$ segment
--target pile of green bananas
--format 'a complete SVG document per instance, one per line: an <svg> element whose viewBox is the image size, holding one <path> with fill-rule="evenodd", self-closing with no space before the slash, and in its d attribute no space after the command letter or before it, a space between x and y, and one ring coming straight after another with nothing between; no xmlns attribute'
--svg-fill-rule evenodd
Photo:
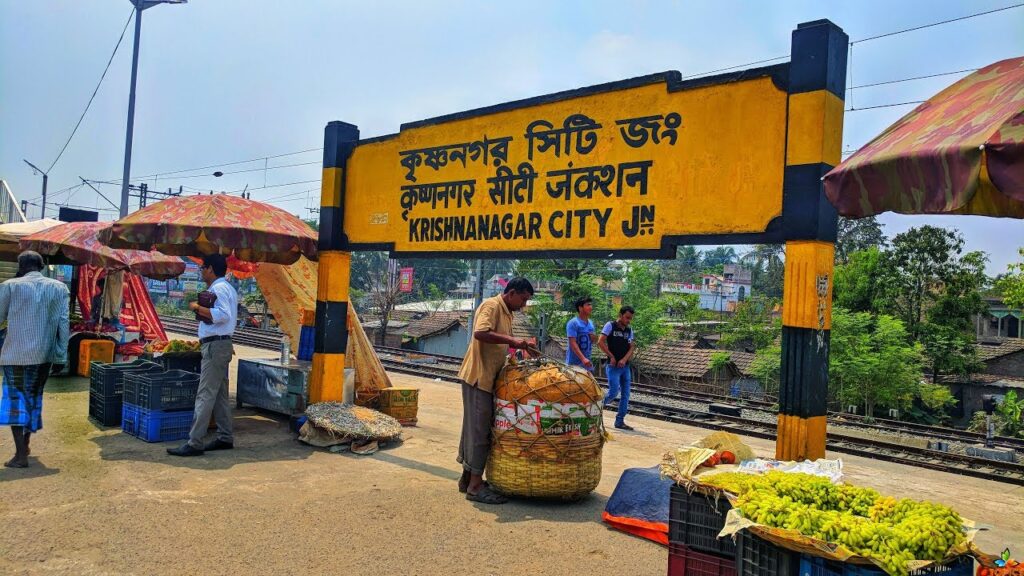
<svg viewBox="0 0 1024 576"><path fill-rule="evenodd" d="M807 536L842 545L852 552L876 560L887 573L897 576L908 574L907 562L914 560L942 561L951 547L962 543L965 537L962 518L950 508L938 504L882 496L872 489L833 484L826 478L806 474L775 472L758 475L729 472L701 478L702 483L738 494L736 505L746 518L759 524L798 531Z"/></svg>

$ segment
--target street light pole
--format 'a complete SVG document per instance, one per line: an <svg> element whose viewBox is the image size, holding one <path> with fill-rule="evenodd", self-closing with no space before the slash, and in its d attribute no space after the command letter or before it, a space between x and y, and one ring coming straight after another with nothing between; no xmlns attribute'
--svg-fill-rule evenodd
<svg viewBox="0 0 1024 576"><path fill-rule="evenodd" d="M126 136L124 162L119 217L124 218L128 213L130 172L134 122L137 74L141 31L141 19L145 4L139 0L134 0L135 14L134 46L133 51Z"/></svg>
<svg viewBox="0 0 1024 576"><path fill-rule="evenodd" d="M22 160L37 172L41 173L43 178L42 185L41 218L45 218L47 194L48 173L40 169L27 160Z"/></svg>
<svg viewBox="0 0 1024 576"><path fill-rule="evenodd" d="M184 3L188 0L131 0L135 8L135 19L134 42L126 135L124 166L123 171L120 209L119 214L121 218L127 216L128 212L131 156L132 149L138 63L139 56L142 12L147 8L163 3Z"/></svg>

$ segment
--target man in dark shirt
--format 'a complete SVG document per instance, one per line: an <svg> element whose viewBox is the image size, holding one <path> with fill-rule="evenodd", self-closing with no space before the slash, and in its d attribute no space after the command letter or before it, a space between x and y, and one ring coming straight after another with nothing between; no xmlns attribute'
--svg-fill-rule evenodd
<svg viewBox="0 0 1024 576"><path fill-rule="evenodd" d="M621 394L615 422L615 428L629 431L634 429L623 421L628 410L631 382L631 369L629 364L635 350L635 344L633 340L633 332L630 326L635 310L629 306L623 306L620 310L618 320L609 322L603 327L598 342L598 346L608 357L606 373L609 384L608 393L604 400L605 405Z"/></svg>

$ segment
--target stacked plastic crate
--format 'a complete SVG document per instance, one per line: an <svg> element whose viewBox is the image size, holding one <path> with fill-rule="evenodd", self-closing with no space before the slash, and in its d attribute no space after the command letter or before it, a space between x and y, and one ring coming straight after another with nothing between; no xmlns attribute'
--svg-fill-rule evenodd
<svg viewBox="0 0 1024 576"><path fill-rule="evenodd" d="M130 373L125 376L122 417L122 431L149 442L161 442L187 438L191 427L199 380L199 374L177 370L158 373Z"/></svg>
<svg viewBox="0 0 1024 576"><path fill-rule="evenodd" d="M691 492L678 485L673 485L670 492L669 551L668 576L736 576L736 545L732 538L719 539L718 535L724 527L726 515L732 506L725 497L696 491Z"/></svg>
<svg viewBox="0 0 1024 576"><path fill-rule="evenodd" d="M90 377L89 400L89 418L101 426L120 426L122 422L123 390L123 379L126 374L133 373L144 373L163 372L163 368L155 363L142 360L137 360L132 362L115 364L92 361L89 371Z"/></svg>
<svg viewBox="0 0 1024 576"><path fill-rule="evenodd" d="M690 492L676 484L670 493L669 553L668 576L886 576L885 572L877 567L835 562L785 549L746 530L738 532L735 539L728 537L719 539L718 535L724 527L731 506L724 495L697 491ZM972 576L973 560L967 556L911 572L910 576Z"/></svg>

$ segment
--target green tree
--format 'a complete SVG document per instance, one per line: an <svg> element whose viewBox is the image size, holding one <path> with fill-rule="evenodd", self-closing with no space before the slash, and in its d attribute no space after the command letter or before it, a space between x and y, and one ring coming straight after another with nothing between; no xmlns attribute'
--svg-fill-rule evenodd
<svg viewBox="0 0 1024 576"><path fill-rule="evenodd" d="M922 356L920 344L910 344L905 327L899 319L886 315L874 316L865 312L850 312L840 308L833 310L831 337L829 373L831 394L843 406L855 404L863 407L865 415L873 417L876 407L883 406L905 410L911 406L921 380Z"/></svg>
<svg viewBox="0 0 1024 576"><path fill-rule="evenodd" d="M315 231L319 231L319 220L317 219L304 219L303 221L308 225Z"/></svg>
<svg viewBox="0 0 1024 576"><path fill-rule="evenodd" d="M388 253L380 251L364 251L352 253L350 269L350 283L352 287L364 292L369 292L372 282L381 275L386 273L387 269Z"/></svg>
<svg viewBox="0 0 1024 576"><path fill-rule="evenodd" d="M752 250L744 255L740 262L750 268L752 272L752 291L770 298L782 299L783 293L783 287L785 270L784 257L784 246L780 244L763 244L754 246Z"/></svg>
<svg viewBox="0 0 1024 576"><path fill-rule="evenodd" d="M702 275L701 256L694 246L678 246L676 250L676 255L674 259L658 261L658 265L662 271L664 281L684 283L699 283Z"/></svg>
<svg viewBox="0 0 1024 576"><path fill-rule="evenodd" d="M587 259L565 259L558 258L538 260L526 259L517 261L514 270L515 275L522 276L532 280L567 281L574 281L584 277L599 278L606 281L617 279L621 276L610 268L611 260Z"/></svg>
<svg viewBox="0 0 1024 576"><path fill-rule="evenodd" d="M720 246L701 252L702 262L702 268L706 271L718 271L715 273L721 273L722 267L726 264L732 264L738 262L738 256L734 247L730 246Z"/></svg>
<svg viewBox="0 0 1024 576"><path fill-rule="evenodd" d="M880 249L884 247L887 240L882 230L882 226L875 216L858 219L839 218L838 227L838 235L835 247L835 259L837 263L847 263L851 255L857 252L873 248Z"/></svg>
<svg viewBox="0 0 1024 576"><path fill-rule="evenodd" d="M879 274L882 264L882 254L876 246L851 253L843 264L838 264L835 268L833 290L833 305L855 312L876 312L881 291Z"/></svg>
<svg viewBox="0 0 1024 576"><path fill-rule="evenodd" d="M539 294L532 298L529 308L525 311L530 320L531 326L538 338L538 343L542 350L548 338L554 335L560 335L564 336L566 323L571 316L548 294ZM542 334L545 341L540 340Z"/></svg>
<svg viewBox="0 0 1024 576"><path fill-rule="evenodd" d="M761 384L764 394L769 397L778 397L779 389L781 378L781 346L777 344L772 345L757 351L754 359L750 366L750 372Z"/></svg>
<svg viewBox="0 0 1024 576"><path fill-rule="evenodd" d="M1011 308L1024 309L1024 261L1009 264L1007 273L998 279L996 283L996 287L1001 293L1005 304ZM1019 248L1019 255L1024 259L1024 248Z"/></svg>
<svg viewBox="0 0 1024 576"><path fill-rule="evenodd" d="M666 302L657 297L656 286L657 270L656 266L646 262L632 262L626 274L625 285L622 295L622 304L634 307L635 312L631 326L634 333L634 340L638 347L648 346L667 335L669 329L664 320ZM615 310L607 319L618 317Z"/></svg>
<svg viewBox="0 0 1024 576"><path fill-rule="evenodd" d="M976 278L972 269L979 263L976 256L960 257L965 242L959 232L932 226L922 226L898 235L893 239L892 248L884 253L883 264L880 271L881 299L884 309L902 320L911 338L916 341L920 336L930 308L945 295L947 286L954 283L969 284L970 279ZM969 292L969 285L962 285L957 288L957 294L963 295ZM981 289L981 284L974 287L975 292Z"/></svg>
<svg viewBox="0 0 1024 576"><path fill-rule="evenodd" d="M779 320L773 318L773 311L779 302L761 295L756 295L746 300L738 303L735 311L722 330L722 337L719 344L723 348L750 348L754 351L768 347L775 343L781 334L781 324Z"/></svg>

